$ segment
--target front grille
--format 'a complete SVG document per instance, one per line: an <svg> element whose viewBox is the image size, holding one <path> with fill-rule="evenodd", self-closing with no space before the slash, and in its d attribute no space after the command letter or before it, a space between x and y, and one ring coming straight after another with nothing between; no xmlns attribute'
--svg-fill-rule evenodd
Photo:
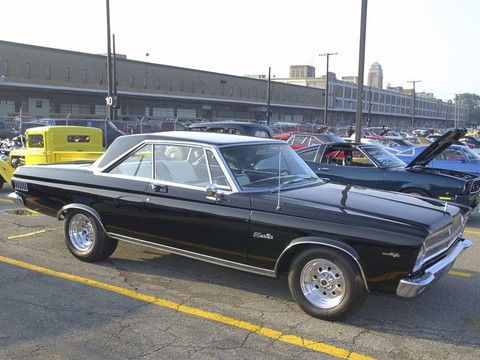
<svg viewBox="0 0 480 360"><path fill-rule="evenodd" d="M430 236L426 239L425 244L425 256L424 261L427 261L432 258L448 250L453 243L462 235L465 224L464 218L462 214L457 214L454 219L453 223L448 225Z"/></svg>
<svg viewBox="0 0 480 360"><path fill-rule="evenodd" d="M14 188L14 189L20 191L24 192L28 192L28 183L24 181L20 181L16 180L13 182Z"/></svg>

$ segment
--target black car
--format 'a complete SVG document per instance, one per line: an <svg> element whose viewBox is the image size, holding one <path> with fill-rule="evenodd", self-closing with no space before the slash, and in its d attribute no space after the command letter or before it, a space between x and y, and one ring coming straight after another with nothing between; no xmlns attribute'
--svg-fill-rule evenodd
<svg viewBox="0 0 480 360"><path fill-rule="evenodd" d="M480 185L480 176L458 171L425 167L430 160L440 153L460 136L465 130L459 129L448 133L429 147L429 151L423 153L408 165L380 145L364 143L330 143L311 146L297 151L300 156L318 176L336 182L394 191L436 198L442 200L451 201L464 205L476 211L479 205Z"/></svg>
<svg viewBox="0 0 480 360"><path fill-rule="evenodd" d="M367 293L385 293L407 298L415 297L436 280L446 274L462 251L472 244L462 237L467 217L463 207L437 200L326 182L318 178L285 141L222 134L177 131L161 133L131 135L119 137L93 165L63 164L23 166L16 170L12 183L15 192L9 195L13 200L31 209L63 220L67 247L74 256L83 261L99 261L107 258L116 250L118 240L156 248L227 267L273 277L288 272L288 282L293 298L306 313L322 319L337 320L352 314L362 303Z"/></svg>
<svg viewBox="0 0 480 360"><path fill-rule="evenodd" d="M272 138L273 133L270 127L264 124L247 122L229 121L222 122L203 122L191 124L188 128L193 131L210 132L222 133L231 134L251 136L265 138Z"/></svg>

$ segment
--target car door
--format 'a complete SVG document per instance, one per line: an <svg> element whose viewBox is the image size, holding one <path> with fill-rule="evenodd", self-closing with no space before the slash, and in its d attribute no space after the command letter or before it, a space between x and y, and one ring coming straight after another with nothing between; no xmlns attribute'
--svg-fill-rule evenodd
<svg viewBox="0 0 480 360"><path fill-rule="evenodd" d="M239 193L233 189L224 168L220 164L213 150L198 146L155 144L155 153L154 176L144 194L144 229L146 240L178 253L193 257L200 257L204 260L215 262L226 260L241 263L247 263L247 252L249 241L248 233L250 210L250 198L248 194ZM218 192L213 192L214 187Z"/></svg>
<svg viewBox="0 0 480 360"><path fill-rule="evenodd" d="M320 178L327 178L331 181L346 184L358 185L377 188L384 188L385 170L378 167L366 156L359 150L353 147L339 146L334 146L326 145L323 152L316 154L315 162L306 161Z"/></svg>

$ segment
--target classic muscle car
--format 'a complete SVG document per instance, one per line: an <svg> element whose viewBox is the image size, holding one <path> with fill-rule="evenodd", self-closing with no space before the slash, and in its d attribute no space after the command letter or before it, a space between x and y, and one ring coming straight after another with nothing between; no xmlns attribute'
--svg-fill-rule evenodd
<svg viewBox="0 0 480 360"><path fill-rule="evenodd" d="M471 241L463 238L466 216L463 207L433 199L330 183L318 178L285 141L224 134L178 131L124 136L115 140L102 157L91 165L59 164L19 167L13 176L11 199L31 209L63 220L67 247L74 256L83 261L99 261L108 257L114 252L119 240L161 249L173 253L236 269L273 277L288 271L288 282L293 298L306 313L325 320L338 320L354 313L361 304L367 293L386 293L408 298L416 297L429 285L446 274L462 251L471 245Z"/></svg>
<svg viewBox="0 0 480 360"><path fill-rule="evenodd" d="M327 178L335 182L420 195L454 202L468 206L472 209L476 209L479 203L480 187L480 177L469 173L450 170L426 167L429 161L424 162L423 156L412 160L408 165L380 145L359 143L329 143L308 147L297 151L300 156L315 172L320 178ZM458 130L444 136L440 141L443 146L432 144L431 151L432 156L441 152L444 147L449 145L462 131Z"/></svg>

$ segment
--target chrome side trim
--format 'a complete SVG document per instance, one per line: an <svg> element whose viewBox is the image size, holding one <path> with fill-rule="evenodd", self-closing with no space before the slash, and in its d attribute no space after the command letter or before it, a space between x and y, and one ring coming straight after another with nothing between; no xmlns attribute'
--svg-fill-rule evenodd
<svg viewBox="0 0 480 360"><path fill-rule="evenodd" d="M112 238L122 241L144 246L160 250L201 261L234 269L270 277L276 277L276 273L272 270L265 269L251 266L209 256L188 251L164 245L153 243L147 241L126 236L114 233L107 232L107 235Z"/></svg>
<svg viewBox="0 0 480 360"><path fill-rule="evenodd" d="M8 198L13 201L16 205L18 205L26 207L26 205L24 197L22 195L15 192L13 192L8 195Z"/></svg>
<svg viewBox="0 0 480 360"><path fill-rule="evenodd" d="M446 256L439 261L431 265L429 268L425 269L424 274L416 277L401 279L396 292L399 297L409 298L413 298L421 294L427 287L435 282L445 275L450 270L458 256L466 249L472 245L472 241L465 239L460 241L450 250Z"/></svg>

